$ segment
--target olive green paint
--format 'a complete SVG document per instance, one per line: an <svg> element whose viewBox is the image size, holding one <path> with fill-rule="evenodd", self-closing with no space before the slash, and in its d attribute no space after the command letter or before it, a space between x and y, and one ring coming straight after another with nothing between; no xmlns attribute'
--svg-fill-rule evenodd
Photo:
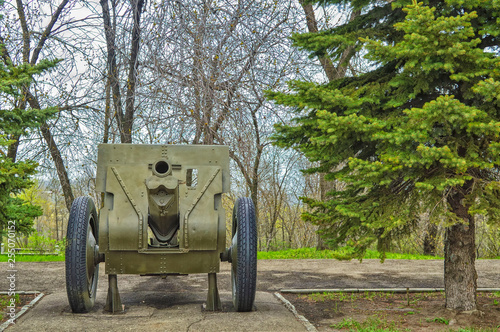
<svg viewBox="0 0 500 332"><path fill-rule="evenodd" d="M215 273L219 271L220 257L224 253L226 240L225 213L222 207L221 194L230 191L229 152L227 146L162 145L101 144L98 150L98 161L96 185L98 191L104 193L104 202L99 214L99 252L104 255L106 274L160 274ZM196 170L196 183L187 183L188 170ZM159 237L151 229L156 227ZM170 239L162 243L158 240Z"/></svg>

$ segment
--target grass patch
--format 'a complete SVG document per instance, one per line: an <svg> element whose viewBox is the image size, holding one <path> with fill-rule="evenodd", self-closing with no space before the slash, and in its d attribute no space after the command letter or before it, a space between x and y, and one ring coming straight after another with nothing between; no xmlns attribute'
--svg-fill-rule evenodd
<svg viewBox="0 0 500 332"><path fill-rule="evenodd" d="M449 325L449 320L446 319L442 317L439 317L431 319L426 319L427 322L434 322L446 325Z"/></svg>
<svg viewBox="0 0 500 332"><path fill-rule="evenodd" d="M63 261L65 260L65 256L61 255L16 255L15 257L15 261L18 262L48 262L59 261ZM0 262L7 262L9 258L7 255L0 255Z"/></svg>
<svg viewBox="0 0 500 332"><path fill-rule="evenodd" d="M0 311L4 311L11 302L11 299L12 297L8 295L0 295ZM15 303L17 304L21 303L19 294L14 294L13 297L15 299Z"/></svg>
<svg viewBox="0 0 500 332"><path fill-rule="evenodd" d="M4 319L4 315L7 311L7 307L11 304L11 298L14 298L15 302L14 302L16 306L20 304L21 302L19 294L14 294L14 296L12 297L8 295L0 295L0 321L3 321Z"/></svg>
<svg viewBox="0 0 500 332"><path fill-rule="evenodd" d="M344 247L337 250L317 250L314 248L309 248L291 249L279 251L273 251L267 252L263 251L259 251L257 255L258 259L339 259L347 256L352 253L352 249L348 247ZM411 254L390 253L386 253L386 259L399 259L422 260L443 259L442 257ZM380 253L374 250L368 250L363 258L366 259L380 259Z"/></svg>
<svg viewBox="0 0 500 332"><path fill-rule="evenodd" d="M389 322L385 319L381 319L375 316L371 316L365 322L359 322L354 320L350 318L346 319L344 318L342 322L331 326L334 328L341 329L347 329L350 331L373 332L385 332L408 331L406 330L400 330L396 328L395 322Z"/></svg>
<svg viewBox="0 0 500 332"><path fill-rule="evenodd" d="M326 292L322 293L315 293L299 295L299 298L306 299L311 302L323 302L327 301L350 302L354 302L358 300L379 301L391 301L395 297L402 296L406 297L406 294L396 294L392 292L363 292L359 293L337 292ZM409 296L411 300L409 304L418 304L419 301L431 298L438 298L444 301L444 295L440 293L410 293Z"/></svg>

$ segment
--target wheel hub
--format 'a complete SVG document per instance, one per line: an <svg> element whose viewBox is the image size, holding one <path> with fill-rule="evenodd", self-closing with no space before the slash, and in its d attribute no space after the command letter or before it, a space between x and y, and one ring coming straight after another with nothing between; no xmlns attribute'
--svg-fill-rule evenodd
<svg viewBox="0 0 500 332"><path fill-rule="evenodd" d="M91 228L89 223L88 227L89 227L87 240L86 253L86 257L87 275L89 282L89 292L91 289L92 283L96 265L97 265L96 260L99 260L98 249L99 248L97 244Z"/></svg>
<svg viewBox="0 0 500 332"><path fill-rule="evenodd" d="M237 233L235 233L232 239L232 243L229 254L229 258L231 263L236 263L237 261L237 254L238 250L237 247Z"/></svg>

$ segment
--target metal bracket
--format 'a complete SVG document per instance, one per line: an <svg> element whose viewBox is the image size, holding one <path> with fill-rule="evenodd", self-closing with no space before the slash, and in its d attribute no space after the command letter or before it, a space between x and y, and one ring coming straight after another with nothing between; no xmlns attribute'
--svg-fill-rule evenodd
<svg viewBox="0 0 500 332"><path fill-rule="evenodd" d="M190 207L186 212L184 219L183 232L184 230L184 247L188 247L189 246L188 239L188 220L189 216L201 198L207 190L215 178L219 173L221 168L217 168L216 170L209 179L206 183L193 202Z"/></svg>
<svg viewBox="0 0 500 332"><path fill-rule="evenodd" d="M125 185L124 181L123 180L119 174L116 168L117 167L111 167L111 169L124 192L127 198L131 204L139 219L139 233L138 231L139 239L138 237L139 248L143 248L143 230L144 226L143 215L140 210L132 196L130 192Z"/></svg>
<svg viewBox="0 0 500 332"><path fill-rule="evenodd" d="M108 293L104 310L113 313L117 313L124 312L124 307L122 304L119 293L117 285L117 274L108 274Z"/></svg>
<svg viewBox="0 0 500 332"><path fill-rule="evenodd" d="M219 294L217 286L217 277L216 273L208 273L208 293L207 297L206 310L209 311L218 311L222 310L222 304L220 300Z"/></svg>

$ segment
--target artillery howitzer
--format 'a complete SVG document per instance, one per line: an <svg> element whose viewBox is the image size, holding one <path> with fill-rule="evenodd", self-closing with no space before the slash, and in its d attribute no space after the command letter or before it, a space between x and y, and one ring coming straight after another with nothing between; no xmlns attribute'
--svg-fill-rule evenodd
<svg viewBox="0 0 500 332"><path fill-rule="evenodd" d="M221 304L218 292L216 274L219 270L220 261L231 262L231 274L233 303L237 311L252 311L256 288L256 230L254 206L250 198L238 198L233 210L231 247L226 249L226 232L225 211L222 205L222 194L230 190L229 159L228 148L224 146L101 144L98 151L96 187L103 197L103 204L98 215L91 197L79 197L73 202L68 223L66 257L66 284L69 303L73 312L88 312L94 305L97 287L99 262L104 262L109 284L105 310L113 312L123 311L117 285L117 274L161 275L208 273L207 310L221 310Z"/></svg>

